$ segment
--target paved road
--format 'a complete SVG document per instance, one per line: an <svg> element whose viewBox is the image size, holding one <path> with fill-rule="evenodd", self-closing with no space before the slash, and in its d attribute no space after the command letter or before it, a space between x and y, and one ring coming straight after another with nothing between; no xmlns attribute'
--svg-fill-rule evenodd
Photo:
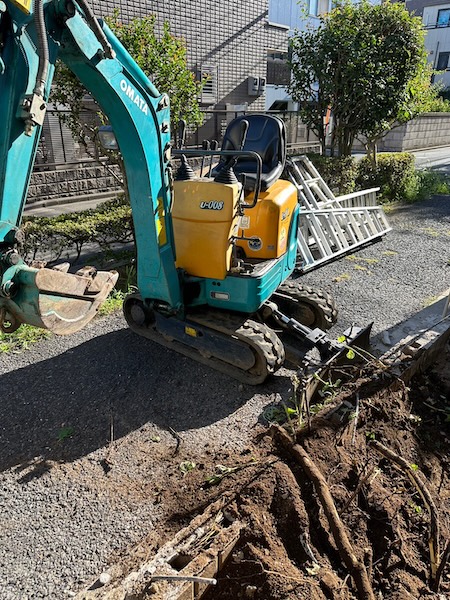
<svg viewBox="0 0 450 600"><path fill-rule="evenodd" d="M416 151L413 153L416 160L416 164L418 168L430 169L440 171L450 175L450 147L446 147L426 150Z"/></svg>

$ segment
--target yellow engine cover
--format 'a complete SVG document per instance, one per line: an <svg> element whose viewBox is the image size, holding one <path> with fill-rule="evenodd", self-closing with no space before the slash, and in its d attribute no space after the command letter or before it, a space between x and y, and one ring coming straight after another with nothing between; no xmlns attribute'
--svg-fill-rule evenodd
<svg viewBox="0 0 450 600"><path fill-rule="evenodd" d="M176 256L176 266L185 270L191 275L201 277L217 279L224 279L231 266L232 249L232 237L237 235L238 225L237 208L240 188L240 184L221 184L208 179L199 179L190 181L174 181L174 195L172 211Z"/></svg>
<svg viewBox="0 0 450 600"><path fill-rule="evenodd" d="M294 185L287 181L279 179L266 191L260 193L258 201L254 208L246 210L240 222L239 236L243 236L251 240L238 240L237 245L242 248L247 257L265 259L278 258L286 252L290 224L293 212L297 204L297 191ZM252 201L252 193L245 198L247 204Z"/></svg>
<svg viewBox="0 0 450 600"><path fill-rule="evenodd" d="M12 0L13 4L14 4L24 12L28 14L30 14L31 10L31 0Z"/></svg>

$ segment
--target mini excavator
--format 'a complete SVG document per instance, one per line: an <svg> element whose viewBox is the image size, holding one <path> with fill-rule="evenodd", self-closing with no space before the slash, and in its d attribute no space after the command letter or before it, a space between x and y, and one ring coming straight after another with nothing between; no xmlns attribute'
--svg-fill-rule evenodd
<svg viewBox="0 0 450 600"><path fill-rule="evenodd" d="M283 122L272 115L252 115L237 118L229 125L221 150L198 150L196 155L205 158L215 154L218 161L207 177L197 177L190 168L187 150L174 151L181 165L173 178L169 98L160 94L103 21L96 19L85 0L1 0L0 5L0 109L5 123L0 130L0 327L5 332L12 332L25 322L61 334L75 333L90 321L117 281L117 274L86 267L73 274L64 266L36 268L25 263L20 254L22 215L57 58L61 59L76 75L107 115L125 165L136 239L138 293L129 295L124 302L125 319L135 332L249 384L260 384L283 364L287 356L296 361L296 347L318 348L322 362L332 360L367 332L360 330L343 345L329 339L324 331L335 322L337 312L330 297L291 278L296 264L299 206L296 186L282 177L286 156L286 142Z"/></svg>

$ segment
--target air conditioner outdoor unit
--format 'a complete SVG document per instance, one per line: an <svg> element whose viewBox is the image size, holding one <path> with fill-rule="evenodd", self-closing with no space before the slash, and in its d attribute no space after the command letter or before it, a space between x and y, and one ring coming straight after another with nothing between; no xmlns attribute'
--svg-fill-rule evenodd
<svg viewBox="0 0 450 600"><path fill-rule="evenodd" d="M258 77L254 77L250 76L248 79L248 95L251 96L257 96L259 93L259 83L260 79Z"/></svg>

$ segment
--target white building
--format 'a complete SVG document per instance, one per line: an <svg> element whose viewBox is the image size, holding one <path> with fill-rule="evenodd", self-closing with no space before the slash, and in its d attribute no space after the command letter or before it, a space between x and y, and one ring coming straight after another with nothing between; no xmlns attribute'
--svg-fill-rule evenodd
<svg viewBox="0 0 450 600"><path fill-rule="evenodd" d="M446 4L435 4L423 7L423 23L427 31L425 43L428 53L429 61L435 70L443 72L435 77L435 82L441 82L445 88L450 88L450 3Z"/></svg>
<svg viewBox="0 0 450 600"><path fill-rule="evenodd" d="M291 36L296 30L302 31L308 26L313 26L319 23L319 15L329 11L331 7L331 0L310 0L302 7L297 0L269 0L269 9L268 20L270 25L286 29ZM268 49L268 60L266 94L266 109L295 110L296 106L289 97L286 86L289 80L289 70L287 66L288 54L288 49Z"/></svg>

